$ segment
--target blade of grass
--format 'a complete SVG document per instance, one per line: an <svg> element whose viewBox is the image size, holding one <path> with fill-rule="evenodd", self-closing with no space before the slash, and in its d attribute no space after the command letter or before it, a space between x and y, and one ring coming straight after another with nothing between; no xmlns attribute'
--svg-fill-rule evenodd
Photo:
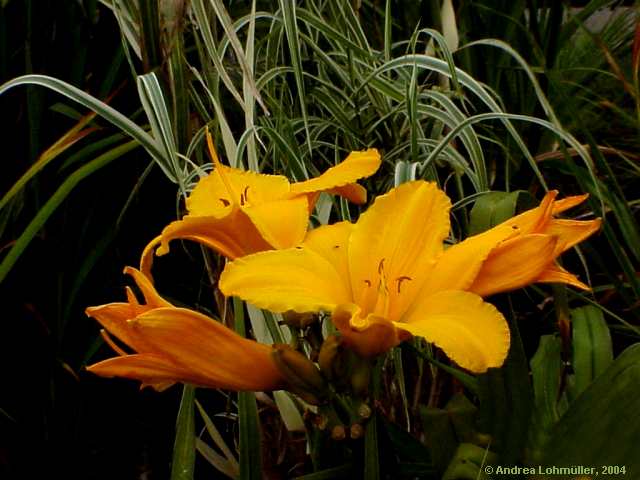
<svg viewBox="0 0 640 480"><path fill-rule="evenodd" d="M37 85L46 87L92 110L139 142L150 154L152 157L161 163L163 162L163 154L153 138L140 127L116 110L96 98L73 86L55 78L43 75L25 75L11 80L0 86L0 95L12 88L21 85Z"/></svg>
<svg viewBox="0 0 640 480"><path fill-rule="evenodd" d="M195 457L195 420L194 409L195 387L191 385L183 385L183 392L178 413L171 471L171 480L192 480L194 475Z"/></svg>
<svg viewBox="0 0 640 480"><path fill-rule="evenodd" d="M296 3L288 0L279 0L280 9L282 14L291 61L294 71L294 75L297 88L300 109L305 127L307 147L311 155L312 149L310 141L309 122L305 98L305 93L303 75L303 70L301 57L300 46L296 17Z"/></svg>
<svg viewBox="0 0 640 480"><path fill-rule="evenodd" d="M262 465L260 424L255 394L252 392L238 392L239 441L240 455L240 474L239 478L242 480L261 480L262 476ZM244 315L244 306L241 300L235 297L233 299L233 306L235 318L235 329L241 336L246 336L245 320Z"/></svg>
<svg viewBox="0 0 640 480"><path fill-rule="evenodd" d="M0 283L2 282L28 245L47 220L75 187L79 183L88 176L102 168L139 145L138 141L130 141L103 154L80 168L70 175L43 206L15 242L0 264Z"/></svg>

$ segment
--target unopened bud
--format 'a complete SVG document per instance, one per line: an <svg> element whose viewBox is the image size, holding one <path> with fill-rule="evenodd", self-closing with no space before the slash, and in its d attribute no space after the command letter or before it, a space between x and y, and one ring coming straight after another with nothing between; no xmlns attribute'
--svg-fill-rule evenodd
<svg viewBox="0 0 640 480"><path fill-rule="evenodd" d="M318 316L314 313L298 313L291 310L282 314L283 322L285 324L293 327L304 328L310 325L318 320Z"/></svg>
<svg viewBox="0 0 640 480"><path fill-rule="evenodd" d="M335 425L332 429L331 434L331 438L334 440L340 441L345 439L346 437L346 430L344 426L342 425Z"/></svg>
<svg viewBox="0 0 640 480"><path fill-rule="evenodd" d="M329 421L328 417L324 415L319 415L314 418L314 423L316 427L320 430L324 430L327 428Z"/></svg>
<svg viewBox="0 0 640 480"><path fill-rule="evenodd" d="M350 430L350 435L351 439L358 439L362 437L364 433L364 430L362 425L357 423L355 423L351 425Z"/></svg>
<svg viewBox="0 0 640 480"><path fill-rule="evenodd" d="M336 362L340 362L339 354L341 350L342 338L336 335L330 335L323 341L318 358L318 363L321 371L329 380L333 380L338 372L336 370Z"/></svg>
<svg viewBox="0 0 640 480"><path fill-rule="evenodd" d="M370 418L372 413L371 407L369 405L365 403L361 403L358 407L357 409L357 413L361 418L366 419Z"/></svg>
<svg viewBox="0 0 640 480"><path fill-rule="evenodd" d="M368 392L369 384L370 382L371 366L368 360L360 358L354 362L351 375L351 386L354 394L361 397L365 396Z"/></svg>
<svg viewBox="0 0 640 480"><path fill-rule="evenodd" d="M273 346L272 355L279 370L288 382L289 390L297 394L310 403L319 404L319 398L323 398L326 391L326 384L318 368L305 356L287 345L277 344Z"/></svg>

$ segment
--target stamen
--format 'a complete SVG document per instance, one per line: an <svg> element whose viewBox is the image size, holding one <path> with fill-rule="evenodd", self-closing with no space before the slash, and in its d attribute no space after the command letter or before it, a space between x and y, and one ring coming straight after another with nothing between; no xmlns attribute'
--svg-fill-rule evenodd
<svg viewBox="0 0 640 480"><path fill-rule="evenodd" d="M213 143L212 137L207 127L205 132L206 136L209 153L211 157L215 167L215 169L218 173L228 193L232 203L236 203L234 201L235 196L234 191L230 182L223 170L223 166L219 159Z"/></svg>
<svg viewBox="0 0 640 480"><path fill-rule="evenodd" d="M101 329L100 333L102 337L105 341L118 355L123 356L127 356L128 354L113 341L105 329Z"/></svg>
<svg viewBox="0 0 640 480"><path fill-rule="evenodd" d="M339 249L340 247L340 245L335 245L334 244L333 249Z"/></svg>
<svg viewBox="0 0 640 480"><path fill-rule="evenodd" d="M397 293L400 293L401 289L401 285L403 281L408 280L412 280L412 278L408 276L401 276L396 279L397 285Z"/></svg>
<svg viewBox="0 0 640 480"><path fill-rule="evenodd" d="M224 207L226 207L230 205L230 204L229 200L228 200L224 198L219 198L219 199L222 203Z"/></svg>
<svg viewBox="0 0 640 480"><path fill-rule="evenodd" d="M371 281L367 279L365 279L364 282L367 286L367 287L371 287Z"/></svg>
<svg viewBox="0 0 640 480"><path fill-rule="evenodd" d="M378 274L384 275L384 264L385 258L382 258L379 263L378 268Z"/></svg>

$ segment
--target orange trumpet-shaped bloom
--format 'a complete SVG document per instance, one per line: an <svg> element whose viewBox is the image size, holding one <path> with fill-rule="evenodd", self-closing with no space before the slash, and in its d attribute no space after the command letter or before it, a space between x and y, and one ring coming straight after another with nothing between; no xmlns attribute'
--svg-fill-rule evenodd
<svg viewBox="0 0 640 480"><path fill-rule="evenodd" d="M590 288L554 261L561 254L599 230L601 223L600 219L581 221L554 218L554 215L561 213L585 201L588 195L573 196L557 201L558 192L554 190L547 193L538 207L524 212L481 234L473 236L449 248L439 260L439 264L444 266L448 264L454 268L456 262L477 273L469 290L484 297L500 292L517 289L533 283L564 283L586 290ZM509 235L509 229L517 233Z"/></svg>
<svg viewBox="0 0 640 480"><path fill-rule="evenodd" d="M143 386L151 386L158 390L162 390L177 382L189 383L202 386L242 391L254 391L275 390L282 388L285 382L274 361L271 347L242 337L220 323L202 314L188 309L175 307L160 297L146 277L137 270L127 267L124 272L131 275L144 295L145 304L139 303L130 288L126 289L128 301L87 308L87 315L96 319L105 329L103 336L120 356L102 361L87 367L90 372L107 377L124 377L141 381ZM128 355L110 339L107 331L136 352Z"/></svg>
<svg viewBox="0 0 640 480"><path fill-rule="evenodd" d="M303 241L306 232L310 213L320 192L325 191L341 195L355 203L365 203L367 190L354 182L359 179L370 176L379 168L381 161L378 151L374 149L352 153L342 162L315 178L306 181L291 184L285 176L260 174L224 166L219 161L210 136L207 131L209 150L215 167L211 174L200 180L186 201L188 213L183 219L169 224L144 250L141 261L141 270L149 277L154 254L163 255L167 253L169 241L180 238L196 241L213 249L225 257L232 259L260 251L293 247Z"/></svg>
<svg viewBox="0 0 640 480"><path fill-rule="evenodd" d="M373 356L388 350L412 335L421 336L437 345L462 367L478 373L502 365L509 349L510 335L506 320L494 306L483 301L482 296L523 286L536 281L557 281L584 287L574 276L555 265L555 259L560 253L593 233L599 227L599 220L580 222L553 219L552 215L581 202L586 197L572 197L554 203L555 192L550 193L539 207L445 250L443 242L449 233L450 199L432 183L417 181L404 184L379 197L355 224L344 222L312 230L301 245L292 249L257 253L229 263L218 281L223 294L238 296L259 307L279 312L291 310L298 312L328 311L349 346L362 356Z"/></svg>

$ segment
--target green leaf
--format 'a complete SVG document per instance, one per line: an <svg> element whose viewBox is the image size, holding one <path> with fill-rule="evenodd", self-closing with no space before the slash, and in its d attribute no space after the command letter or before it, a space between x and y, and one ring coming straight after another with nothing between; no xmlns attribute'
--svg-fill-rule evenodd
<svg viewBox="0 0 640 480"><path fill-rule="evenodd" d="M192 480L194 475L195 455L195 422L194 409L195 387L191 385L184 385L182 397L178 414L176 428L176 433L173 452L173 457L171 473L171 480Z"/></svg>
<svg viewBox="0 0 640 480"><path fill-rule="evenodd" d="M417 162L412 162L398 161L395 166L394 179L394 186L398 187L397 186L408 181L412 181L416 179L416 175L418 164Z"/></svg>
<svg viewBox="0 0 640 480"><path fill-rule="evenodd" d="M378 437L377 428L377 413L375 413L366 425L364 444L364 463L363 478L370 480L378 480L381 478L380 473L380 462Z"/></svg>
<svg viewBox="0 0 640 480"><path fill-rule="evenodd" d="M302 65L300 46L296 16L296 3L286 0L279 0L279 3L282 15L293 68L298 95L300 102L300 108L304 124L306 136L306 142L311 155L312 149L310 141L309 122L305 98L305 93L303 75L304 71Z"/></svg>
<svg viewBox="0 0 640 480"><path fill-rule="evenodd" d="M240 448L240 480L260 480L262 477L261 438L259 418L255 394L252 392L238 392L238 404Z"/></svg>
<svg viewBox="0 0 640 480"><path fill-rule="evenodd" d="M409 342L403 342L400 348L405 348L411 350L411 351L435 366L450 374L459 381L474 394L478 394L478 382L476 377L456 368L445 364L437 360L430 355L428 351L417 348Z"/></svg>
<svg viewBox="0 0 640 480"><path fill-rule="evenodd" d="M13 244L10 250L0 264L0 283L2 282L25 249L47 220L55 211L70 193L83 179L107 165L112 161L123 156L127 152L138 146L138 141L132 141L119 146L103 154L80 168L70 175L42 207L36 215L18 238Z"/></svg>
<svg viewBox="0 0 640 480"><path fill-rule="evenodd" d="M520 336L516 321L511 316L507 316L511 332L511 347L504 365L498 369L489 369L487 373L478 376L481 430L492 435L491 448L500 454L500 461L506 464L514 463L521 457L529 425L533 403L533 394L529 378L529 367Z"/></svg>
<svg viewBox="0 0 640 480"><path fill-rule="evenodd" d="M305 432L305 427L304 422L299 410L294 401L289 393L281 390L273 392L274 399L279 412L288 431L294 431Z"/></svg>
<svg viewBox="0 0 640 480"><path fill-rule="evenodd" d="M500 192L496 191L486 193L477 199L470 213L469 235L476 235L489 229L514 216L518 199L520 192Z"/></svg>
<svg viewBox="0 0 640 480"><path fill-rule="evenodd" d="M92 96L73 86L55 78L42 75L26 75L11 80L0 86L0 96L13 87L21 85L37 85L46 87L92 110L139 142L150 154L155 159L161 164L163 160L163 153L153 138L140 127L116 110Z"/></svg>
<svg viewBox="0 0 640 480"><path fill-rule="evenodd" d="M556 467L577 465L592 466L614 465L626 467L628 478L634 477L640 470L640 458L637 454L638 440L640 433L640 417L637 413L640 409L640 344L635 344L628 348L600 375L591 384L571 405L569 409L552 431L550 439L545 448L542 464ZM558 476L559 480L573 476Z"/></svg>
<svg viewBox="0 0 640 480"><path fill-rule="evenodd" d="M263 108L264 112L268 114L268 110L262 99L260 94L256 87L252 67L250 66L234 27L233 22L222 0L210 0L210 3L214 10L227 36L228 40L231 45L243 74L243 78L255 99ZM251 15L255 18L255 12Z"/></svg>
<svg viewBox="0 0 640 480"><path fill-rule="evenodd" d="M486 464L495 462L496 456L485 448L482 448L472 444L463 443L458 448L451 463L442 477L442 480L489 480L485 474L482 467Z"/></svg>
<svg viewBox="0 0 640 480"><path fill-rule="evenodd" d="M138 92L141 102L151 126L153 137L162 154L157 161L162 170L169 179L180 186L181 191L185 193L185 174L182 169L177 155L177 149L173 127L162 89L155 73L138 76L137 81Z"/></svg>
<svg viewBox="0 0 640 480"><path fill-rule="evenodd" d="M352 464L348 464L340 466L322 470L317 472L297 477L295 477L295 480L342 480L340 479L348 480L354 478L353 474L354 469Z"/></svg>
<svg viewBox="0 0 640 480"><path fill-rule="evenodd" d="M433 471L433 465L429 461L431 457L430 453L425 445L412 435L397 425L389 421L383 417L379 418L381 425L384 429L384 433L393 448L393 453L401 460L410 463L428 463Z"/></svg>
<svg viewBox="0 0 640 480"><path fill-rule="evenodd" d="M554 335L543 335L540 340L540 344L530 363L532 372L534 393L534 411L528 437L528 456L531 463L538 461L541 449L548 439L549 433L560 417L560 413L558 409L558 402L562 370L562 363L561 352L562 346L560 338Z"/></svg>
<svg viewBox="0 0 640 480"><path fill-rule="evenodd" d="M261 480L262 476L261 434L259 417L255 395L253 392L238 392L238 401L240 466L240 480ZM241 336L246 336L245 320L244 313L244 306L241 300L234 296L233 303L235 318L235 329Z"/></svg>
<svg viewBox="0 0 640 480"><path fill-rule="evenodd" d="M453 426L450 420L448 411L443 409L423 406L420 407L420 414L425 436L425 441L437 470L442 473L446 470L452 459L456 451L458 444Z"/></svg>
<svg viewBox="0 0 640 480"><path fill-rule="evenodd" d="M204 409L196 399L195 403L202 418L204 420L206 429L214 443L222 452L224 457L214 451L215 455L211 455L211 452L205 449L201 449L198 443L196 445L199 451L206 450L207 453L203 453L203 455L208 456L208 460L215 460L211 462L215 467L223 471L232 473L231 477L236 478L239 473L239 463L229 448L213 422Z"/></svg>
<svg viewBox="0 0 640 480"><path fill-rule="evenodd" d="M572 398L576 397L590 385L592 381L605 371L613 361L613 354L611 337L608 326L600 309L590 305L571 310L571 315L573 330L573 353L574 383L571 392Z"/></svg>

